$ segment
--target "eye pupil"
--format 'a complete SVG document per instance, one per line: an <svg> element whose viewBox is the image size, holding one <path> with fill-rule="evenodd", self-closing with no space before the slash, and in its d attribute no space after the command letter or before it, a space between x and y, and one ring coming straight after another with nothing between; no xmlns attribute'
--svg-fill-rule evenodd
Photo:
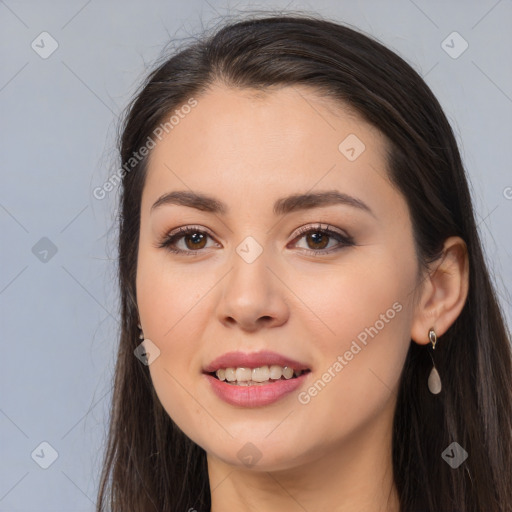
<svg viewBox="0 0 512 512"><path fill-rule="evenodd" d="M315 232L308 235L307 234L308 242L312 239L313 240L314 248L317 249L321 249L325 248L328 242L329 237L324 234L320 232ZM323 238L326 243L322 243L321 239Z"/></svg>
<svg viewBox="0 0 512 512"><path fill-rule="evenodd" d="M187 246L192 249L203 248L204 244L199 247L195 244L200 244L200 243L205 241L207 239L206 238L203 234L199 233L193 233L184 238L187 240ZM188 242L190 240L192 240L192 248Z"/></svg>

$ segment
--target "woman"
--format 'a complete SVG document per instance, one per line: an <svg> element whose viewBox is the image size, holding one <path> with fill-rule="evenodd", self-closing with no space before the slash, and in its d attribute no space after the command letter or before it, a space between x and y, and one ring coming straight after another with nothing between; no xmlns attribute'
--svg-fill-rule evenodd
<svg viewBox="0 0 512 512"><path fill-rule="evenodd" d="M152 72L128 110L120 142L122 188L119 241L119 279L122 303L122 325L115 377L111 423L97 510L128 511L317 511L512 511L512 416L510 340L483 257L466 178L452 130L437 100L419 75L397 55L363 34L318 17L293 15L250 19L229 24L182 49Z"/></svg>

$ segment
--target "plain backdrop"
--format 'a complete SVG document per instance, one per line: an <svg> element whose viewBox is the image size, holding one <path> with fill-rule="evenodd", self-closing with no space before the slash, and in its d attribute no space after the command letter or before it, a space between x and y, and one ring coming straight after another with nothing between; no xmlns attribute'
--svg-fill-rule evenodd
<svg viewBox="0 0 512 512"><path fill-rule="evenodd" d="M512 282L511 260L512 178L511 165L512 115L512 2L508 0L451 1L403 0L347 0L343 1L230 3L199 0L175 1L26 1L0 0L0 153L1 157L0 218L1 229L0 300L2 346L0 416L0 511L93 511L106 430L118 326L118 303L115 276L115 217L117 189L100 201L93 196L94 188L102 185L116 168L115 139L118 117L147 71L169 40L187 38L218 22L225 15L254 9L287 9L312 11L367 32L404 57L425 79L441 103L455 131L467 169L481 236L508 322L511 326L510 289Z"/></svg>

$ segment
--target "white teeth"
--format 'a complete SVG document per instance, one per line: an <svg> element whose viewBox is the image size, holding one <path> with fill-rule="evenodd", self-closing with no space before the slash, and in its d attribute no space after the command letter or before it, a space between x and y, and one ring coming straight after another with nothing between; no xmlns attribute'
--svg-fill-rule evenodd
<svg viewBox="0 0 512 512"><path fill-rule="evenodd" d="M276 380L280 379L282 375L282 367L277 365L271 365L269 371L270 369L270 378Z"/></svg>
<svg viewBox="0 0 512 512"><path fill-rule="evenodd" d="M287 379L289 379L293 377L294 371L292 368L288 367L284 367L283 370L283 376Z"/></svg>
<svg viewBox="0 0 512 512"><path fill-rule="evenodd" d="M236 373L236 380L239 382L245 382L251 380L252 374L252 370L249 368L244 368L238 367L240 368L236 368L235 375Z"/></svg>
<svg viewBox="0 0 512 512"><path fill-rule="evenodd" d="M261 382L268 381L270 377L270 370L268 366L261 366L263 367L254 368L252 371L252 380L256 382Z"/></svg>
<svg viewBox="0 0 512 512"><path fill-rule="evenodd" d="M235 368L227 368L225 371L225 378L227 381L232 382L236 380ZM217 376L220 380L220 377L218 373L217 372Z"/></svg>
<svg viewBox="0 0 512 512"><path fill-rule="evenodd" d="M267 366L252 368L254 369L243 367L220 369L216 371L217 378L222 381L232 382L241 385L252 385L267 382L270 380L278 380L283 377L288 380L295 376L296 377L300 376L303 372L302 370L295 370L291 367L275 365Z"/></svg>

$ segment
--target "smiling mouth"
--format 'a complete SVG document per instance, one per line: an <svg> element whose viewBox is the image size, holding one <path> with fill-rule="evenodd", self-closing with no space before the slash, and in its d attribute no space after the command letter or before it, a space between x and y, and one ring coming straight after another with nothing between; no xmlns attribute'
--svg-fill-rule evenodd
<svg viewBox="0 0 512 512"><path fill-rule="evenodd" d="M227 384L238 386L251 386L266 385L283 380L292 380L310 372L312 370L295 370L291 367L275 365L265 366L254 368L239 367L237 368L232 367L218 370L207 374Z"/></svg>

